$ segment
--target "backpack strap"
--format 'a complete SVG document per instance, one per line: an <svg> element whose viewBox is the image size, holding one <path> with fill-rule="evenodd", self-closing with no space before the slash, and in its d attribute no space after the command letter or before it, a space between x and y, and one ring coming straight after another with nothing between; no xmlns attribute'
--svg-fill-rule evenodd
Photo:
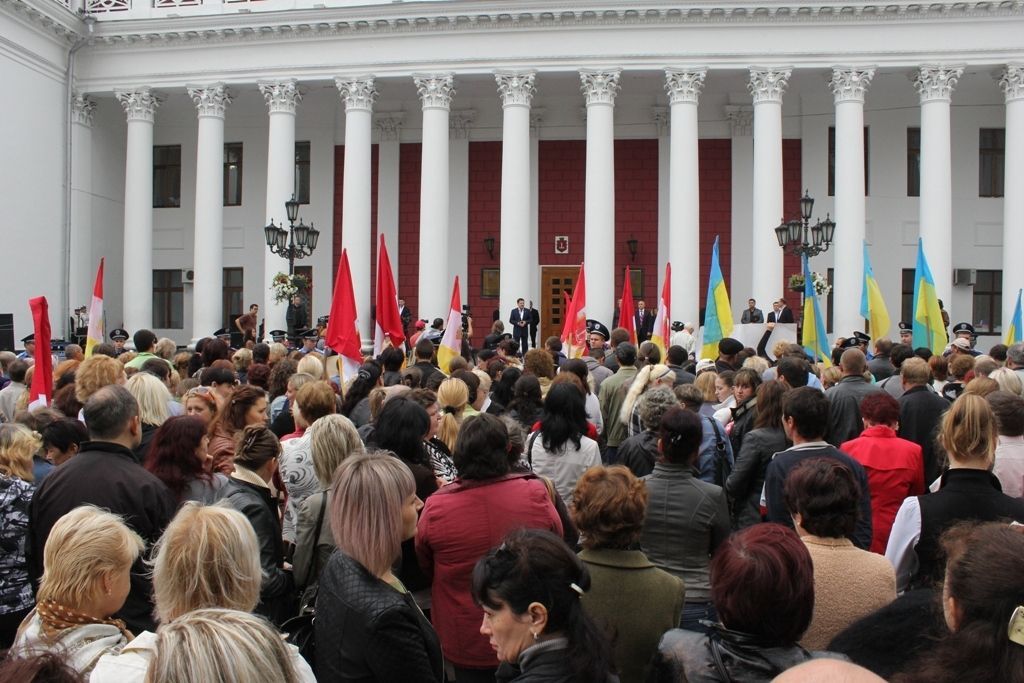
<svg viewBox="0 0 1024 683"><path fill-rule="evenodd" d="M537 430L531 434L528 441L527 452L527 461L532 470L532 452L534 444L541 430Z"/></svg>
<svg viewBox="0 0 1024 683"><path fill-rule="evenodd" d="M720 456L725 453L725 446L717 419L705 416L705 418L711 423L715 433L716 443L716 450Z"/></svg>

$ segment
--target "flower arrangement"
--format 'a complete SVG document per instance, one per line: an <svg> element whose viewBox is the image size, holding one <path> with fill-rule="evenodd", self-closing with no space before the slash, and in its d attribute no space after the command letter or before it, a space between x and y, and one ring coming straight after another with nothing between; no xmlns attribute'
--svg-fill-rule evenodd
<svg viewBox="0 0 1024 683"><path fill-rule="evenodd" d="M817 296L826 296L831 292L832 288L825 276L817 272L811 272L813 286ZM788 281L788 285L790 290L798 292L804 292L805 279L802 273L796 273L791 275Z"/></svg>
<svg viewBox="0 0 1024 683"><path fill-rule="evenodd" d="M274 294L274 301L278 303L287 303L294 295L307 291L310 285L308 278L304 275L298 274L290 276L279 271L273 278L270 289Z"/></svg>

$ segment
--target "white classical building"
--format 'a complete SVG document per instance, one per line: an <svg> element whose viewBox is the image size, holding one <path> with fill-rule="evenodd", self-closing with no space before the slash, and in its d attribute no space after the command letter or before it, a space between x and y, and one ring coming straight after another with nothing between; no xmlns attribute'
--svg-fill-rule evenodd
<svg viewBox="0 0 1024 683"><path fill-rule="evenodd" d="M811 264L835 283L828 302L830 330L841 337L865 326L859 310L864 239L894 322L907 316L919 235L951 318L975 323L985 348L996 341L1024 277L1024 75L1024 4L1020 0L881 4L728 0L678 3L452 0L379 2L339 0L83 0L0 0L0 79L7 94L0 110L0 182L6 206L0 314L12 314L15 340L32 331L27 299L47 295L56 332L69 334L71 310L88 303L97 264L106 257L106 327L150 328L183 344L223 326L252 302L261 303L268 330L284 326L284 306L275 302L268 283L288 262L266 249L263 227L285 220L284 202L296 194L302 220L322 233L316 252L295 264L312 276L311 314L328 313L340 249L348 249L363 334L369 334L378 235L385 236L401 294L422 319L446 314L454 275L478 319L507 314L519 295L537 302L545 333L558 328L565 290L585 262L589 316L610 322L627 268L637 297L655 303L670 261L673 319L696 320L703 306L712 241L718 236L735 316L751 296L765 309L785 288L799 264L778 247L774 227L797 214L804 190L816 199L812 221L829 215L837 222L834 245Z"/></svg>

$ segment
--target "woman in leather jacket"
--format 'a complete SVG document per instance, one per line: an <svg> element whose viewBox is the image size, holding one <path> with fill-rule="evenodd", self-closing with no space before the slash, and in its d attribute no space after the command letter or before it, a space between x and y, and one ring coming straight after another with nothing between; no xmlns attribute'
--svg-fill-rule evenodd
<svg viewBox="0 0 1024 683"><path fill-rule="evenodd" d="M716 553L710 568L712 599L721 622L713 625L709 634L679 629L670 630L663 636L653 662L651 680L666 683L683 680L690 683L767 682L787 669L810 659L825 656L844 658L840 655L809 652L797 644L809 625L813 614L814 596L813 566L808 551L795 532L781 525L766 523L747 528L731 536Z"/></svg>
<svg viewBox="0 0 1024 683"><path fill-rule="evenodd" d="M742 529L761 522L761 497L767 467L775 453L788 448L788 441L782 426L782 400L787 387L778 380L769 380L758 387L756 395L757 411L751 430L746 433L738 450L733 450L737 455L734 466L725 483L724 488L732 503L733 528Z"/></svg>
<svg viewBox="0 0 1024 683"><path fill-rule="evenodd" d="M443 661L438 638L406 587L392 574L392 567L401 554L401 542L415 536L421 502L416 493L415 480L407 465L389 453L377 451L347 457L336 471L330 493L329 515L331 528L338 550L332 555L320 577L315 627L317 678L326 681L414 681L426 683L444 681Z"/></svg>

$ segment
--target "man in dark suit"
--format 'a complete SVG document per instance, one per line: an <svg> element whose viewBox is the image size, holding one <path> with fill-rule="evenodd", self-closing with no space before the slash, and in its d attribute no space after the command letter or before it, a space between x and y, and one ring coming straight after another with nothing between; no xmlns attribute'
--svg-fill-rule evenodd
<svg viewBox="0 0 1024 683"><path fill-rule="evenodd" d="M773 302L773 311L768 314L767 323L773 324L776 323L791 323L795 322L794 316L792 310L787 307L785 300L781 298ZM773 329L773 326L768 329Z"/></svg>
<svg viewBox="0 0 1024 683"><path fill-rule="evenodd" d="M531 314L525 307L525 301L522 297L517 300L517 307L512 310L509 321L512 327L513 340L517 342L520 346L523 355L530 349L529 328L529 324L532 318Z"/></svg>
<svg viewBox="0 0 1024 683"><path fill-rule="evenodd" d="M404 299L398 299L399 314L404 334L407 340L409 336L408 330L409 326L412 322L413 316L410 309L406 305Z"/></svg>
<svg viewBox="0 0 1024 683"><path fill-rule="evenodd" d="M741 316L741 324L749 324L764 323L764 316L762 311L756 307L756 300L752 298L748 300L748 308L744 310Z"/></svg>
<svg viewBox="0 0 1024 683"><path fill-rule="evenodd" d="M531 300L527 309L529 316L529 322L528 327L529 331L530 343L533 348L537 348L537 343L536 338L540 320L539 311L534 306L533 302Z"/></svg>
<svg viewBox="0 0 1024 683"><path fill-rule="evenodd" d="M646 309L645 301L641 300L637 304L634 323L637 336L638 344L649 340L653 332L654 322L654 316L650 311Z"/></svg>

